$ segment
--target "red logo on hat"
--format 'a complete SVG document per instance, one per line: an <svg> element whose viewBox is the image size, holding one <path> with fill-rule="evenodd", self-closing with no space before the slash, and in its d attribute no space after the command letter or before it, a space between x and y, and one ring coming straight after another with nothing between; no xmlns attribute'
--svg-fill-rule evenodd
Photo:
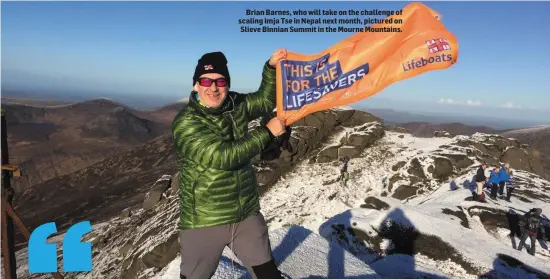
<svg viewBox="0 0 550 279"><path fill-rule="evenodd" d="M213 66L211 65L205 65L204 68L206 70L212 70L213 68Z"/></svg>

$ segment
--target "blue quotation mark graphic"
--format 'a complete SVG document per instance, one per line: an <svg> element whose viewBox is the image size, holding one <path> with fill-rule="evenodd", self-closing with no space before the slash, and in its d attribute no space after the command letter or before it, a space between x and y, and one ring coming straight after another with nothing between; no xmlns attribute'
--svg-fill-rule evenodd
<svg viewBox="0 0 550 279"><path fill-rule="evenodd" d="M70 227L65 234L63 241L63 268L64 272L87 272L92 271L92 247L90 242L81 242L82 237L86 234L92 231L91 225L89 221L85 221L76 224ZM50 222L42 225L36 228L31 235L28 244L28 259L29 273L33 274L38 273L50 273L58 271L57 260L57 247L56 243L47 243L47 238L58 231L54 222Z"/></svg>

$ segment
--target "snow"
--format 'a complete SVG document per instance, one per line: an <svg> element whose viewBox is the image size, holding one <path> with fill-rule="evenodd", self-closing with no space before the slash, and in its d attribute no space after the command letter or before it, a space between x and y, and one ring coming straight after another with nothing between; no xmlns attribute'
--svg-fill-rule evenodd
<svg viewBox="0 0 550 279"><path fill-rule="evenodd" d="M414 206L404 205L393 199L389 198L379 198L393 206L379 214L376 210L359 208L349 210L335 216L322 225L320 229L320 234L325 237L329 237L332 232L331 226L335 224L346 224L362 230L368 232L390 220L396 221L409 226L413 226L417 230L425 234L438 236L445 242L456 249L471 262L483 268L488 272L493 268L493 261L497 258L498 254L505 254L513 257L531 266L541 269L545 272L550 273L550 267L542 257L533 257L522 251L510 249L510 245L500 242L484 233L454 225L450 225L448 221L439 217L434 217L440 213L429 210L433 208L420 205Z"/></svg>
<svg viewBox="0 0 550 279"><path fill-rule="evenodd" d="M270 240L272 245L274 258L281 272L289 278L369 278L381 278L366 264L358 259L338 245L329 242L315 233L306 229L299 227L294 226L274 230L270 232ZM251 278L241 263L227 247L223 252L222 259L212 279L237 278ZM167 267L157 274L153 279L168 279L179 278L179 265L181 260L178 256Z"/></svg>
<svg viewBox="0 0 550 279"><path fill-rule="evenodd" d="M349 162L348 171L353 174L345 187L336 183L341 164L325 163L310 164L306 162L299 164L265 195L261 199L263 210L271 229L283 228L290 225L299 225L314 231L330 222L332 216L351 211L364 213L369 210L358 208L367 196L379 196L384 189L383 182L384 178L388 179L389 169L398 162L405 162L408 167L412 158L418 158L425 173L429 175L427 168L439 154L465 154L459 151L469 148L453 145L457 141L469 139L465 136L430 138L417 138L409 134L386 131L386 135L374 146L369 148L358 158L354 158ZM446 242L451 244L473 263L482 263L481 267L488 271L492 269L494 260L498 253L511 255L527 264L538 267L543 266L538 253L536 259L525 253L511 249L510 238L495 239L485 228L478 216L471 216L466 209L481 204L466 199L472 196L470 189L471 180L476 174L478 162L474 162L468 171L436 186L432 192L408 199L405 203L389 198L382 199L394 207L398 206L403 209L408 219L415 221L414 225L423 232L441 237ZM477 278L467 273L459 264L429 259L423 255L416 255L413 260L418 271L444 276L455 275L459 278ZM527 211L534 207L541 207L545 216L550 216L550 206L543 200L531 199L529 203L512 196L512 204L504 201L484 203L482 207L506 210L511 208ZM543 195L543 188L548 182L528 172L513 170L517 178L526 179L537 186L529 188L534 193ZM469 228L464 228L459 218L443 213L444 208L455 212L460 211L466 216ZM378 261L371 266L380 274L386 276L400 276L404 274L379 272L375 267L386 262L390 265L399 265L388 258L383 261ZM374 212L365 226L380 222L383 216ZM485 141L495 135L477 133L473 138L478 141ZM457 190L450 191L450 183L456 183ZM355 255L360 257L372 259L372 255ZM478 245L472 245L471 239L479 240ZM527 187L516 184L516 189L521 190ZM384 240L381 245L391 245L390 241ZM407 176L405 166L400 174ZM359 217L353 217L353 221L359 223ZM403 258L396 257L395 261L405 261ZM453 146L451 150L441 146ZM515 269L508 274L520 272ZM479 247L490 247L487 249L479 249ZM400 184L394 184L395 190Z"/></svg>
<svg viewBox="0 0 550 279"><path fill-rule="evenodd" d="M331 109L334 110L338 110L342 111L347 110L355 110L351 107L349 106L345 106L346 105L342 106L339 106Z"/></svg>
<svg viewBox="0 0 550 279"><path fill-rule="evenodd" d="M420 139L407 134L386 131L386 136L380 140L376 145L367 149L360 157L349 160L348 171L353 174L344 189L337 183L326 183L337 180L340 173L340 164L324 163L309 164L306 160L298 164L293 171L285 176L283 180L269 190L260 200L267 219L274 221L269 225L274 228L278 228L292 224L301 225L311 230L315 230L328 218L347 209L360 206L368 195L380 195L384 189L383 180L388 174L393 165L401 161L407 162L410 158L437 150L439 146L451 143L452 139L442 138ZM386 156L387 152L397 154L394 156Z"/></svg>

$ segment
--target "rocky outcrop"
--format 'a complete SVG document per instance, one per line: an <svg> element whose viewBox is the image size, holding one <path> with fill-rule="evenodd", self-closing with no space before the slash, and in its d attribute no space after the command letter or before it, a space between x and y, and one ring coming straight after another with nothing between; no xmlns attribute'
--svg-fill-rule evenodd
<svg viewBox="0 0 550 279"><path fill-rule="evenodd" d="M529 151L527 152L537 157L540 157L541 162L545 172L546 172L546 178L550 180L550 125L545 125L547 126L542 126L523 129L508 131L502 134L502 136L508 138L510 137L518 140L522 143L522 147Z"/></svg>
<svg viewBox="0 0 550 279"><path fill-rule="evenodd" d="M339 137L334 144L329 145L319 151L316 156L316 161L323 163L337 160L346 156L350 158L358 157L365 149L371 146L384 136L385 132L383 124L377 121L373 121L354 127L346 128L340 133ZM369 118L364 116L360 118Z"/></svg>
<svg viewBox="0 0 550 279"><path fill-rule="evenodd" d="M391 125L385 124L384 127L386 131L388 131L400 133L411 134L411 131L410 131L405 128Z"/></svg>
<svg viewBox="0 0 550 279"><path fill-rule="evenodd" d="M367 147L383 136L384 131L382 121L378 118L366 112L353 110L339 109L333 109L313 113L295 122L291 125L292 131L289 144L293 147L291 152L285 150L281 154L279 158L271 161L262 161L259 156L255 157L253 162L257 171L257 180L261 186L265 186L262 191L277 181L278 178L293 167L296 163L312 154L316 154L314 161L323 162L327 162L332 161L344 156L352 157L357 156ZM324 143L334 140L336 136L334 147L330 144L319 150ZM260 122L267 122L273 115L264 116ZM351 132L346 136L340 136L341 133L345 133L346 131ZM252 128L259 123L251 124Z"/></svg>
<svg viewBox="0 0 550 279"><path fill-rule="evenodd" d="M155 206L161 199L162 198L164 193L171 187L171 176L169 175L164 175L158 180L157 180L146 195L142 205L145 210L148 210Z"/></svg>
<svg viewBox="0 0 550 279"><path fill-rule="evenodd" d="M466 136L454 136L443 131L440 136L449 139L448 143L440 146L435 150L418 155L414 155L406 161L400 161L391 167L392 172L389 176L388 191L393 194L392 196L399 199L406 199L430 190L435 186L447 181L450 177L468 172L480 162L484 161L491 165L495 165L503 163L508 163L512 169L528 171L544 177L544 170L536 150L513 139L507 139L497 135L477 134L470 137Z"/></svg>
<svg viewBox="0 0 550 279"><path fill-rule="evenodd" d="M541 161L540 153L531 147L523 145L518 141L514 139L505 138L501 136L476 133L470 138L464 138L457 142L457 145L468 147L473 147L473 153L479 157L479 159L485 161L489 164L509 163L511 168L523 170L537 174L542 176L546 176L545 170Z"/></svg>

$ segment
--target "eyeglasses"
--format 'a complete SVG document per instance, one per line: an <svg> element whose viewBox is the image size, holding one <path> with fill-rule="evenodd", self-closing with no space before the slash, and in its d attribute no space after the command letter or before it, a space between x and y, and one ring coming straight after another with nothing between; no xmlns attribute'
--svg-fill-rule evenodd
<svg viewBox="0 0 550 279"><path fill-rule="evenodd" d="M213 83L215 83L217 87L223 87L227 86L227 79L225 78L212 79L208 78L199 78L198 81L200 86L206 87L210 87Z"/></svg>

